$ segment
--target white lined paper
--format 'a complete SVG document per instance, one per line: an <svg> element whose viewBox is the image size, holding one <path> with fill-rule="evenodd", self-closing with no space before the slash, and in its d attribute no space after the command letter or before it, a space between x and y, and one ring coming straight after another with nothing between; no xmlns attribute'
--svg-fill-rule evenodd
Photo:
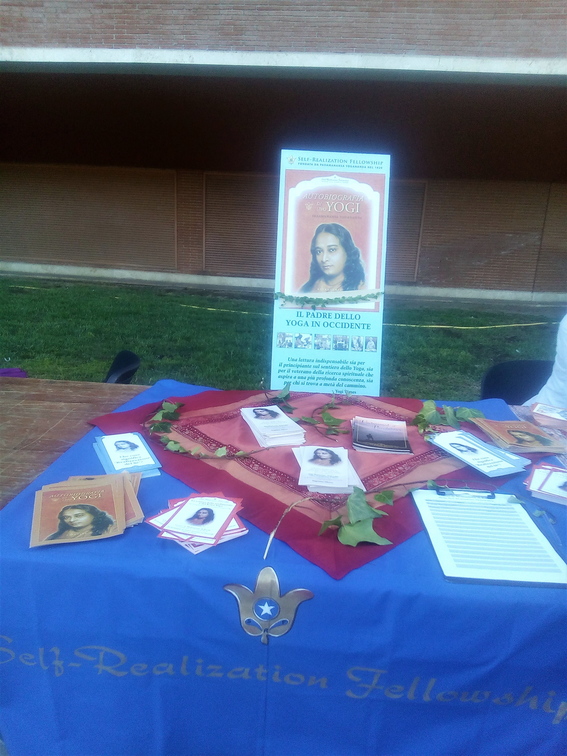
<svg viewBox="0 0 567 756"><path fill-rule="evenodd" d="M491 499L483 492L445 492L441 496L435 491L418 490L412 493L444 574L449 578L459 579L567 585L567 566L535 524L520 503L512 503L508 494L497 494Z"/></svg>

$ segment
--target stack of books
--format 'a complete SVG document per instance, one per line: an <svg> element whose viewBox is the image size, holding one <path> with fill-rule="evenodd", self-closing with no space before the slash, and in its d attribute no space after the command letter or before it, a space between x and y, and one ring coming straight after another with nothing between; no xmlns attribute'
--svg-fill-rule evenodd
<svg viewBox="0 0 567 756"><path fill-rule="evenodd" d="M74 476L65 481L44 486L35 496L30 547L76 542L98 540L122 534L126 528L143 522L144 516L137 497L141 474L129 473L93 476Z"/></svg>
<svg viewBox="0 0 567 756"><path fill-rule="evenodd" d="M276 406L268 406L265 407L241 408L241 415L250 428L259 445L267 448L279 446L296 446L305 443L305 430Z"/></svg>
<svg viewBox="0 0 567 756"><path fill-rule="evenodd" d="M349 494L353 492L355 486L366 490L348 457L348 450L341 447L335 448L310 446L296 448L292 450L300 466L299 485L306 485L310 492L334 494Z"/></svg>
<svg viewBox="0 0 567 756"><path fill-rule="evenodd" d="M353 447L356 451L379 453L412 454L408 439L406 422L400 421L379 420L357 416L352 419L352 439Z"/></svg>
<svg viewBox="0 0 567 756"><path fill-rule="evenodd" d="M159 538L176 542L186 550L196 554L219 544L247 534L248 530L242 523L236 513L242 508L241 499L228 499L221 492L211 494L194 494L188 497L168 501L168 509L146 519L148 523L160 531Z"/></svg>
<svg viewBox="0 0 567 756"><path fill-rule="evenodd" d="M472 418L471 421L487 434L492 441L499 447L513 452L526 453L544 453L548 454L561 453L566 451L565 443L553 437L534 424L526 421L495 421L482 418Z"/></svg>
<svg viewBox="0 0 567 756"><path fill-rule="evenodd" d="M534 467L525 482L526 487L534 497L561 504L567 506L567 469L545 464L541 464Z"/></svg>

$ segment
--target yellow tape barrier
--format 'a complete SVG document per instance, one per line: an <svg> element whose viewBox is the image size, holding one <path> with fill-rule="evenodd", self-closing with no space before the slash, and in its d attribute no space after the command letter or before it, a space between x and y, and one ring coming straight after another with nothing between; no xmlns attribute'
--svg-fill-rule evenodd
<svg viewBox="0 0 567 756"><path fill-rule="evenodd" d="M462 330L476 330L502 328L523 327L547 325L557 325L560 321L552 321L548 322L540 322L532 323L512 324L477 326L436 325L403 324L391 323L384 323L385 326L416 328L443 329L448 328ZM236 314L246 314L263 316L267 317L271 316L271 313L254 312L246 311L238 311L220 308L205 307L185 304L179 304L179 306L187 308L217 312L224 312ZM23 286L12 286L9 288L24 288L35 289L41 287ZM114 297L118 299L121 297Z"/></svg>
<svg viewBox="0 0 567 756"><path fill-rule="evenodd" d="M384 323L384 325L398 327L442 329L477 330L485 329L506 328L521 327L547 325L555 325L559 322L553 322L548 322L529 323L517 324L505 324L497 325L475 326L438 325L420 325L406 324Z"/></svg>
<svg viewBox="0 0 567 756"><path fill-rule="evenodd" d="M430 325L408 324L384 323L385 326L416 328L445 329L450 328L464 330L474 330L500 328L521 327L547 325L555 325L559 322L553 322L543 322L519 324L488 325L486 326L467 326L445 325ZM240 314L260 315L268 317L272 315L270 313L239 311L230 310L219 308L214 308L180 304L180 306L195 309L200 309L210 311L216 311Z"/></svg>

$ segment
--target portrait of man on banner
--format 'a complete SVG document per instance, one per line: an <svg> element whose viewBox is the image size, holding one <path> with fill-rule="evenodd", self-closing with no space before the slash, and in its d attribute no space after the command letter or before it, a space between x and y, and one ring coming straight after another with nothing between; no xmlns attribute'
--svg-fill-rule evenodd
<svg viewBox="0 0 567 756"><path fill-rule="evenodd" d="M382 251L384 174L340 174L325 175L322 171L287 170L285 180L285 222L282 256L282 273L283 293L290 295L310 295L330 298L361 293L379 292L383 290L383 255Z"/></svg>

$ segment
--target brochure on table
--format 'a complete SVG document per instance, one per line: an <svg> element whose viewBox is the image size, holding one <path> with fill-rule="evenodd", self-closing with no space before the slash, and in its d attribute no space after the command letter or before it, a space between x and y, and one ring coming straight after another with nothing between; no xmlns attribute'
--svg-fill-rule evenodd
<svg viewBox="0 0 567 756"><path fill-rule="evenodd" d="M274 319L273 333L271 387L277 390L289 383L297 391L380 395L380 371L382 336L383 300L390 157L383 155L283 150L281 155ZM317 299L326 305L316 308ZM358 301L339 302L345 298Z"/></svg>

